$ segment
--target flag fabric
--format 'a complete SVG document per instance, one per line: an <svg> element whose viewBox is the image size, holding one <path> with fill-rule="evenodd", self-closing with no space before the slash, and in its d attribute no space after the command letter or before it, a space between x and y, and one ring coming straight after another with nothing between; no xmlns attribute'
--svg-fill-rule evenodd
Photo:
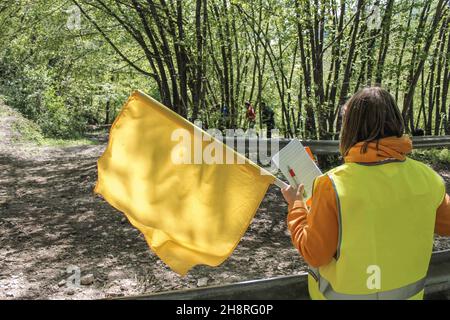
<svg viewBox="0 0 450 320"><path fill-rule="evenodd" d="M262 173L262 169L227 146L211 138L208 134L160 103L139 91L135 91L126 102L111 128L108 146L98 161L98 179L94 192L99 194L114 207L125 214L132 225L142 232L149 246L159 258L180 275L184 275L194 266L199 264L217 266L228 258L243 236L255 214L270 184L274 182L274 176ZM212 157L215 161L199 159L200 154ZM224 153L222 162L218 161L220 152ZM233 165L225 161L233 158Z"/></svg>

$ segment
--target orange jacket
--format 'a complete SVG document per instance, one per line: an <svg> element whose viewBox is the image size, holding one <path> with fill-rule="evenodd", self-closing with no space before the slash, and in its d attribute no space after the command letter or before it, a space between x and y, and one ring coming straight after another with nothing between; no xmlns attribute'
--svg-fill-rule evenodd
<svg viewBox="0 0 450 320"><path fill-rule="evenodd" d="M329 263L336 252L338 244L338 211L335 192L332 186L332 182L328 176L325 175L318 178L315 184L310 211L303 201L295 201L289 211L287 218L287 222L293 244L300 252L306 261L313 267L317 267L325 265ZM406 136L401 138L391 137L379 140L378 149L375 142L370 143L366 153L362 154L360 152L361 143L356 144L345 158L345 162L350 162L369 163L382 161L390 158L394 158L400 160L404 160L406 155L412 151L412 141ZM450 236L450 198L447 193L437 212L435 228L435 232L440 235Z"/></svg>

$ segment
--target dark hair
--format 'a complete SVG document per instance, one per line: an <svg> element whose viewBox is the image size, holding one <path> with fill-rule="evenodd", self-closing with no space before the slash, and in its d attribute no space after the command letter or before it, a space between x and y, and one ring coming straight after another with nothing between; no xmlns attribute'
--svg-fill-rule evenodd
<svg viewBox="0 0 450 320"><path fill-rule="evenodd" d="M386 90L379 87L369 87L361 90L351 97L345 105L345 112L343 116L343 122L340 140L340 151L343 156L347 155L352 146L360 142L364 142L360 153L366 153L369 142L377 141L382 138L393 136L400 137L404 134L404 123L403 118L392 95Z"/></svg>

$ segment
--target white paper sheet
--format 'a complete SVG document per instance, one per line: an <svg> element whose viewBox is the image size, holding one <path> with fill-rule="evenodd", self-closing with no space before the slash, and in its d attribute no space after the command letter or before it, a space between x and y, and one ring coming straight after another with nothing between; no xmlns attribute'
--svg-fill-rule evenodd
<svg viewBox="0 0 450 320"><path fill-rule="evenodd" d="M304 183L306 195L305 201L311 197L314 179L323 174L316 164L311 158L300 141L297 139L293 139L289 144L278 152L272 159L274 163L280 170L288 181L290 185L297 187L299 184ZM295 174L294 178L289 174L289 169L293 170Z"/></svg>

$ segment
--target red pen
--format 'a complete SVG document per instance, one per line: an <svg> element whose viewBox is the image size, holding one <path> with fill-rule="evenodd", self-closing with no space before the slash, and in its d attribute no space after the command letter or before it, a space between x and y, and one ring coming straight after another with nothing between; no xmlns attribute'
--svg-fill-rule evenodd
<svg viewBox="0 0 450 320"><path fill-rule="evenodd" d="M298 186L299 184L296 178L296 176L294 170L289 166L287 166L287 168L291 177L292 177L294 181L297 185Z"/></svg>

